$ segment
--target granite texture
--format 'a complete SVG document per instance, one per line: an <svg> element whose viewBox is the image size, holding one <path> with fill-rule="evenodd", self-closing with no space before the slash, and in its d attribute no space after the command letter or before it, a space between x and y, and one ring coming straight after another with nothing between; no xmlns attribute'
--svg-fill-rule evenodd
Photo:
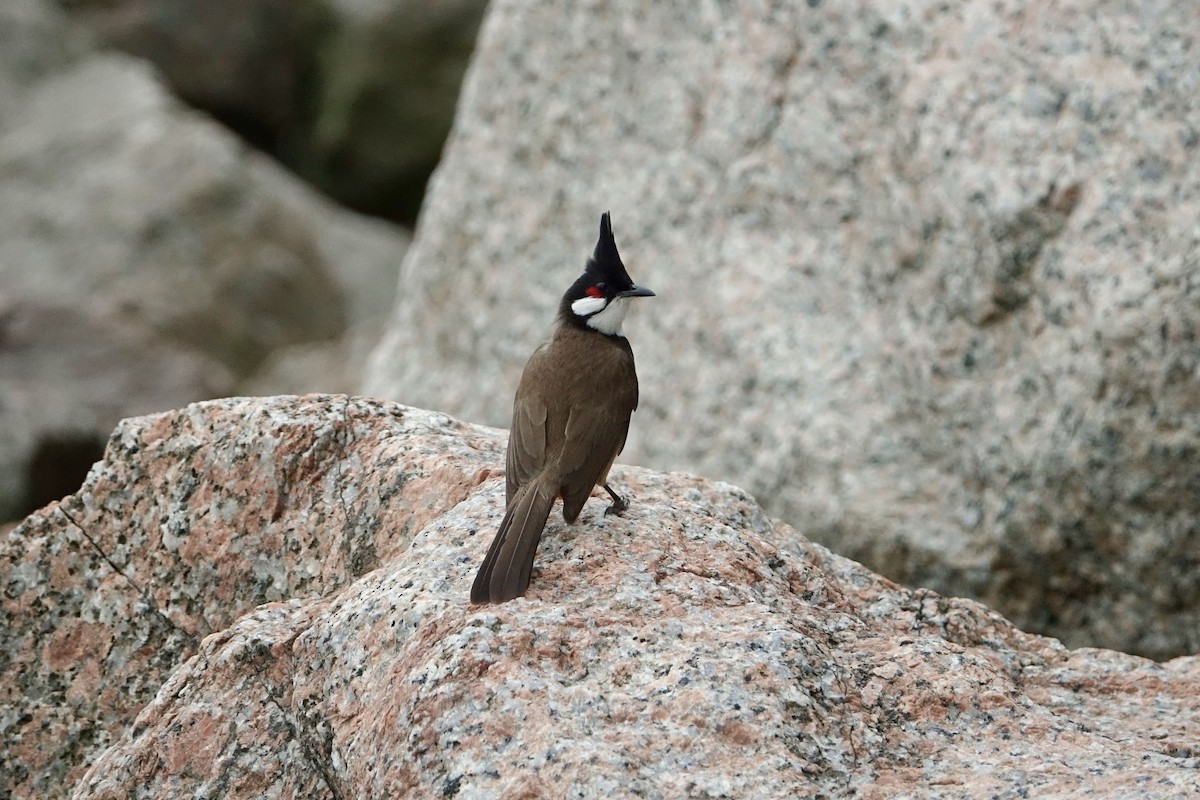
<svg viewBox="0 0 1200 800"><path fill-rule="evenodd" d="M4 617L0 694L4 747L0 749L0 786L12 786L15 797L65 796L85 764L122 734L180 661L193 654L202 640L263 603L327 595L407 548L412 533L452 506L477 482L477 474L458 475L456 467L477 469L467 457L502 461L494 433L480 434L440 416L335 397L311 399L227 400L123 422L111 437L106 454L77 493L32 515L6 537L0 562Z"/></svg>
<svg viewBox="0 0 1200 800"><path fill-rule="evenodd" d="M0 784L11 798L550 797L761 797L1180 797L1200 791L1200 755L1195 752L1200 659L1188 657L1161 664L1107 650L1068 650L1054 640L1022 632L980 603L901 588L773 520L740 488L685 475L618 466L612 476L634 499L624 518L605 517L599 497L573 527L551 517L528 596L500 606L469 606L469 584L503 510L503 434L417 409L338 395L215 401L121 423L81 492L30 517L3 540L0 565L4 620L0 644Z"/></svg>
<svg viewBox="0 0 1200 800"><path fill-rule="evenodd" d="M1194 2L941 2L562 3L498 0L490 5L451 138L405 263L391 328L371 364L367 392L493 424L505 424L523 361L546 333L558 298L584 264L597 215L611 209L616 237L632 274L658 293L626 325L638 357L643 400L626 455L630 462L733 479L809 536L902 582L980 598L1031 630L1162 658L1200 650L1200 345L1200 233L1200 43Z"/></svg>

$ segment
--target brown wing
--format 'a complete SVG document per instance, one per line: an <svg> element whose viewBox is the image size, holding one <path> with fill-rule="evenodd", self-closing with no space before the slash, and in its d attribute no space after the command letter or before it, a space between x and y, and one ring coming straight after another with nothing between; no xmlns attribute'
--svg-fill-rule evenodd
<svg viewBox="0 0 1200 800"><path fill-rule="evenodd" d="M539 348L531 357L524 370L514 401L513 414L506 460L506 505L511 503L517 489L529 482L544 465L546 453L546 437L547 407L545 399L531 390L543 365L544 348Z"/></svg>
<svg viewBox="0 0 1200 800"><path fill-rule="evenodd" d="M626 340L620 341L625 357L617 361L618 367L606 375L597 375L600 383L585 402L577 402L570 410L560 462L563 477L561 481L565 520L574 521L595 485L605 480L611 464L624 447L632 413L638 404L638 388L632 353Z"/></svg>
<svg viewBox="0 0 1200 800"><path fill-rule="evenodd" d="M620 415L604 410L594 409L587 421L581 421L569 426L569 444L564 456L578 461L575 468L564 474L561 484L564 501L563 515L568 522L574 521L591 493L594 486L605 480L609 469L624 445L629 426L629 414ZM582 413L572 413L571 421L581 418Z"/></svg>

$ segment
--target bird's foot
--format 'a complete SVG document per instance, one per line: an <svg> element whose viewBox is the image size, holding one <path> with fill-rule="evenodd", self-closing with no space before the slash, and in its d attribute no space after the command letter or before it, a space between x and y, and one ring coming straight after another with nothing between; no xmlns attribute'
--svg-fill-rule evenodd
<svg viewBox="0 0 1200 800"><path fill-rule="evenodd" d="M628 501L622 498L607 507L604 512L605 516L607 516L611 514L620 515L629 507Z"/></svg>
<svg viewBox="0 0 1200 800"><path fill-rule="evenodd" d="M608 484L604 484L604 488L613 499L613 503L605 509L605 516L612 514L621 515L629 506L628 500L617 494Z"/></svg>

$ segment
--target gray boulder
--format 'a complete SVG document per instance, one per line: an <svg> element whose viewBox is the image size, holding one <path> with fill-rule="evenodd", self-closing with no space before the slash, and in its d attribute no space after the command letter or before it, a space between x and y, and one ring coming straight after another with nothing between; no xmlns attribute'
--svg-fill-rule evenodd
<svg viewBox="0 0 1200 800"><path fill-rule="evenodd" d="M1077 644L1095 644L1163 657L1200 648L1200 386L1197 219L1200 214L1200 100L1189 39L1195 8L1182 0L1160 4L1150 16L1119 2L1012 10L981 1L916 8L882 2L780 4L754 12L696 5L574 7L498 0L490 7L444 162L432 183L388 334L374 356L367 391L503 425L523 361L546 334L558 297L583 265L600 212L609 209L632 276L659 292L627 326L641 367L643 397L625 459L734 479L810 536L903 582L981 598L1028 627Z"/></svg>
<svg viewBox="0 0 1200 800"><path fill-rule="evenodd" d="M38 0L8 0L0 5L0 128L8 122L28 87L49 73L64 67L86 50L86 41L67 22L65 15L55 4Z"/></svg>
<svg viewBox="0 0 1200 800"><path fill-rule="evenodd" d="M39 497L38 457L48 442L71 441L78 447L60 463L85 461L73 474L75 487L118 418L231 393L266 366L268 357L287 347L323 343L335 350L308 373L308 389L347 390L347 357L336 343L349 328L351 339L379 324L394 289L394 266L407 244L407 236L393 227L339 210L207 118L170 98L146 63L119 55L93 55L50 70L15 96L0 128L0 309L13 310L0 355L0 475L0 520L27 513L31 497ZM281 383L257 378L256 388L269 393Z"/></svg>
<svg viewBox="0 0 1200 800"><path fill-rule="evenodd" d="M322 259L307 223L258 177L267 164L207 119L188 111L167 95L144 63L116 55L95 57L44 81L0 139L0 275L7 291L28 297L69 299L122 307L147 318L161 332L218 357L237 374L248 374L272 348L295 341L336 336L345 326L345 312L336 282Z"/></svg>
<svg viewBox="0 0 1200 800"><path fill-rule="evenodd" d="M429 176L439 161L452 123L461 83L474 47L487 0L329 0L335 22L328 38L323 42L312 104L314 111L311 127L289 155L299 173L352 207L406 219L415 219Z"/></svg>

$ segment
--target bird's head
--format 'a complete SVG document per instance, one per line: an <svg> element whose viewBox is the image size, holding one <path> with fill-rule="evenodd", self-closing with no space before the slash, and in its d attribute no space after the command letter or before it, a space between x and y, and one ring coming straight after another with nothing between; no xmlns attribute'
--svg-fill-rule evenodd
<svg viewBox="0 0 1200 800"><path fill-rule="evenodd" d="M619 255L612 232L609 213L605 212L601 217L599 238L592 257L588 260L584 272L566 292L560 305L560 315L569 322L592 329L611 336L621 336L621 328L630 298L654 296L654 291L633 284Z"/></svg>

